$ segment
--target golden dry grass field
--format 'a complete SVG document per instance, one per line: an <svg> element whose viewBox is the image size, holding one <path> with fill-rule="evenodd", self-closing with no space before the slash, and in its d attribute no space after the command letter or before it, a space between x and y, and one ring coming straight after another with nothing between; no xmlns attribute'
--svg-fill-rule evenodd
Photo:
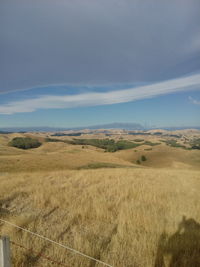
<svg viewBox="0 0 200 267"><path fill-rule="evenodd" d="M200 202L199 198L200 186L200 151L184 150L180 148L172 148L163 144L153 147L151 151L147 146L141 146L135 149L119 151L112 153L105 152L101 149L88 146L84 148L59 142L55 143L45 143L39 148L24 151L19 149L7 146L8 141L14 136L6 135L0 135L0 218L11 222L49 238L116 267L196 267L200 266ZM60 266L41 257L44 254L70 267L95 267L103 265L66 250L6 224L0 222L0 234L9 235L12 241L34 250L35 252L11 245L13 267L39 266ZM136 161L143 154L147 157L146 161L137 166ZM97 169L80 169L85 166L97 166Z"/></svg>

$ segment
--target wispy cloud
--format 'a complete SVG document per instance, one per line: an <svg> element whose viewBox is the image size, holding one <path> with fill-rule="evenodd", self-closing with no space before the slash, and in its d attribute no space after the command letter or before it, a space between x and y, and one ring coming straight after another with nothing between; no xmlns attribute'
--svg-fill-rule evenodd
<svg viewBox="0 0 200 267"><path fill-rule="evenodd" d="M149 85L133 88L108 92L88 93L73 95L66 95L62 96L50 95L42 96L35 98L18 101L14 101L0 106L0 114L10 114L27 112L31 112L35 111L39 109L60 109L80 107L85 107L92 106L113 104L129 102L161 95L184 91L188 91L200 88L200 74L191 75L191 76L174 79L161 82Z"/></svg>
<svg viewBox="0 0 200 267"><path fill-rule="evenodd" d="M193 98L190 96L189 99L191 103L196 105L200 105L200 100L197 100Z"/></svg>

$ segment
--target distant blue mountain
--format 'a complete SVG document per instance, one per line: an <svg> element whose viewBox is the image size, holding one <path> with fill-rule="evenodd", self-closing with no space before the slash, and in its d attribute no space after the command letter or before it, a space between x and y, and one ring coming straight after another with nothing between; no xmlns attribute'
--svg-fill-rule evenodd
<svg viewBox="0 0 200 267"><path fill-rule="evenodd" d="M138 123L119 123L114 123L98 125L97 125L82 127L68 127L70 128L58 127L14 127L0 128L0 133L19 132L59 132L69 130L82 130L87 129L92 130L105 129L109 130L110 129L115 129L134 130L141 130L160 129L171 130L171 131L175 130L190 129L200 129L200 126L186 127L188 126L182 127L156 127L150 127L146 128L140 124Z"/></svg>
<svg viewBox="0 0 200 267"><path fill-rule="evenodd" d="M90 126L80 127L70 127L72 128L65 127L67 128L61 127L19 127L14 127L0 128L0 131L11 132L55 132L69 130L78 130L89 129L93 130L102 129L116 129L135 130L143 130L144 128L141 124L135 123L113 123L109 124L106 124Z"/></svg>
<svg viewBox="0 0 200 267"><path fill-rule="evenodd" d="M76 128L79 129L117 129L134 130L143 130L144 128L141 124L137 123L109 123L111 124L106 124L90 126L86 127Z"/></svg>

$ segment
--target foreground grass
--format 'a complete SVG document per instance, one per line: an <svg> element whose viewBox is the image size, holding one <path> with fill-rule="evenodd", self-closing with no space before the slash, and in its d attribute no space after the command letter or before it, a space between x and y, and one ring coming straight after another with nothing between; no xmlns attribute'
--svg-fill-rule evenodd
<svg viewBox="0 0 200 267"><path fill-rule="evenodd" d="M11 174L1 173L0 178L0 216L5 219L90 255L114 266L145 267L151 266L162 267L162 255L167 267L171 260L171 266L199 266L194 264L194 260L191 255L191 246L193 251L200 248L198 241L200 233L197 229L200 218L199 192L200 188L200 171L160 169L99 169L97 170L88 170ZM12 247L13 267L37 266L51 267L51 263L40 257L40 252L55 259L65 262L67 266L96 267L101 265L70 252L6 225L0 224L0 234L8 234L12 240L29 248L34 248L38 254L25 251L20 248ZM177 256L184 259L186 264L172 265L172 259ZM183 215L194 220L184 224L182 219ZM177 230L182 220L182 228L180 234ZM197 261L199 255L193 253ZM193 222L193 228L188 226Z"/></svg>

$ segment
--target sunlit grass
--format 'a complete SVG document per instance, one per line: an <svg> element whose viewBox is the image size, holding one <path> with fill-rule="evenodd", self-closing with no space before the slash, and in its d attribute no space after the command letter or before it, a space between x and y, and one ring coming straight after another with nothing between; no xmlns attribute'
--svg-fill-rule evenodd
<svg viewBox="0 0 200 267"><path fill-rule="evenodd" d="M1 174L0 179L0 196L1 217L59 242L65 244L110 264L114 266L139 266L143 267L154 266L156 255L161 234L165 231L166 235L172 235L177 229L179 223L184 215L188 218L192 218L200 223L200 207L199 203L200 175L199 171L162 169L139 169L117 168L111 169L47 172ZM9 235L11 239L27 247L64 262L70 266L102 266L89 260L60 248L7 225L1 225L0 233ZM51 266L49 262L30 252L12 246L13 260L13 267L38 266ZM168 264L170 258L166 256L165 260Z"/></svg>

